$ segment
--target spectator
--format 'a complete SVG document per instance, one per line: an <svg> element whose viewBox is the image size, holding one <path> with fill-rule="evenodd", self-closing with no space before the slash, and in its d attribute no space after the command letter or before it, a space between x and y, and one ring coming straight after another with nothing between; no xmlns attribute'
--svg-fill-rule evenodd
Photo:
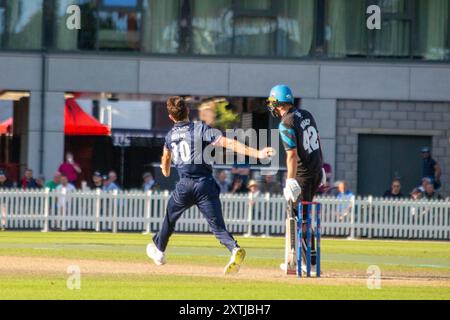
<svg viewBox="0 0 450 320"><path fill-rule="evenodd" d="M249 193L251 193L253 197L255 197L259 196L260 192L259 190L259 186L257 182L256 181L252 179L253 180L250 180L247 186Z"/></svg>
<svg viewBox="0 0 450 320"><path fill-rule="evenodd" d="M24 177L21 180L21 187L24 189L38 189L39 187L39 186L36 182L36 181L33 177L33 171L29 168L27 168L24 173Z"/></svg>
<svg viewBox="0 0 450 320"><path fill-rule="evenodd" d="M64 188L66 191L67 192L71 192L76 190L76 187L72 184L70 183L68 179L65 175L61 174L60 179L60 183L56 188L55 190L59 192L61 192Z"/></svg>
<svg viewBox="0 0 450 320"><path fill-rule="evenodd" d="M233 176L233 181L238 178L242 179L243 186L245 190L242 192L246 192L248 191L246 187L245 187L250 179L250 166L247 164L237 164L232 167L232 168L231 172Z"/></svg>
<svg viewBox="0 0 450 320"><path fill-rule="evenodd" d="M441 185L440 179L441 177L442 171L440 165L431 157L431 153L430 148L424 146L421 150L422 153L423 163L422 177L425 177L430 179L432 184L433 184L435 189L439 189Z"/></svg>
<svg viewBox="0 0 450 320"><path fill-rule="evenodd" d="M37 186L38 184L38 188L44 188L45 186L45 177L43 176L39 176L39 177L35 179L36 181Z"/></svg>
<svg viewBox="0 0 450 320"><path fill-rule="evenodd" d="M156 181L155 180L152 174L153 173L147 172L143 174L143 189L144 191L148 191L157 189Z"/></svg>
<svg viewBox="0 0 450 320"><path fill-rule="evenodd" d="M93 173L92 180L91 189L96 190L102 190L103 188L103 178L102 174L98 171L96 171Z"/></svg>
<svg viewBox="0 0 450 320"><path fill-rule="evenodd" d="M391 188L384 193L383 197L388 198L399 199L404 198L404 196L401 191L401 184L399 179L395 179L392 181Z"/></svg>
<svg viewBox="0 0 450 320"><path fill-rule="evenodd" d="M103 189L103 191L110 192L115 190L119 191L120 189L116 182L117 180L117 175L115 171L110 171L104 182Z"/></svg>
<svg viewBox="0 0 450 320"><path fill-rule="evenodd" d="M9 189L13 188L13 184L7 179L6 174L3 170L0 170L0 189Z"/></svg>
<svg viewBox="0 0 450 320"><path fill-rule="evenodd" d="M428 200L442 200L443 198L440 194L436 192L433 184L428 184L426 187L424 194L424 198Z"/></svg>
<svg viewBox="0 0 450 320"><path fill-rule="evenodd" d="M51 191L55 190L60 184L61 177L61 173L58 171L56 171L54 175L52 180L47 181L45 185L45 188L47 188Z"/></svg>
<svg viewBox="0 0 450 320"><path fill-rule="evenodd" d="M424 193L428 185L431 184L431 179L430 179L426 177L424 177L423 179L422 177L422 182L420 186L418 188L419 191L423 193Z"/></svg>
<svg viewBox="0 0 450 320"><path fill-rule="evenodd" d="M275 180L276 176L272 174L267 174L269 175L264 175L263 179L263 183L261 185L261 192L264 193L277 194L281 194L281 187L279 183Z"/></svg>
<svg viewBox="0 0 450 320"><path fill-rule="evenodd" d="M348 189L348 185L347 182L343 181L338 181L337 184L337 188L338 192L337 194L337 198L342 199L348 199L354 196L354 194Z"/></svg>
<svg viewBox="0 0 450 320"><path fill-rule="evenodd" d="M66 155L66 161L60 165L58 171L62 173L61 174L66 176L71 184L76 185L78 178L78 176L82 171L80 167L74 160L73 154L69 152Z"/></svg>
<svg viewBox="0 0 450 320"><path fill-rule="evenodd" d="M227 173L225 170L221 170L218 175L218 177L217 182L220 188L220 193L228 193L230 190L230 184L227 180Z"/></svg>
<svg viewBox="0 0 450 320"><path fill-rule="evenodd" d="M244 193L248 192L248 190L245 185L244 182L243 178L239 175L236 175L234 179L232 185L231 190L230 192L234 194L239 193Z"/></svg>
<svg viewBox="0 0 450 320"><path fill-rule="evenodd" d="M73 184L69 183L68 179L63 173L60 177L60 183L56 189L55 190L59 193L58 198L58 206L60 209L64 207L65 207L67 201L66 197L67 192L68 193L72 192L76 190L75 186ZM63 195L63 190L65 190L66 194Z"/></svg>
<svg viewBox="0 0 450 320"><path fill-rule="evenodd" d="M423 195L423 192L420 191L419 188L415 188L415 190L414 188L410 195L412 200L418 200L422 199Z"/></svg>
<svg viewBox="0 0 450 320"><path fill-rule="evenodd" d="M349 213L352 208L351 200L354 196L354 195L348 188L348 184L344 181L339 181L336 183L337 187L337 196L336 194L337 199L342 200L340 204L338 206L338 218L342 221Z"/></svg>

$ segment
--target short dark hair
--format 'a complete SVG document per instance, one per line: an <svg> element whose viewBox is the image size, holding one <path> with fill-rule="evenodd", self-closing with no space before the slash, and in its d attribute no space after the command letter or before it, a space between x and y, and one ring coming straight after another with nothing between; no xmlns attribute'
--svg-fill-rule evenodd
<svg viewBox="0 0 450 320"><path fill-rule="evenodd" d="M175 121L181 121L186 119L188 115L188 109L183 98L179 96L171 96L167 101L167 108L169 115L171 115Z"/></svg>

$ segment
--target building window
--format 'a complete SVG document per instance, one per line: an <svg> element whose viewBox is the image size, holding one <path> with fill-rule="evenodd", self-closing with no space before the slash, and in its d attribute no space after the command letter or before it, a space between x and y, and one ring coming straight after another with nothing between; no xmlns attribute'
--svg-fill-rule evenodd
<svg viewBox="0 0 450 320"><path fill-rule="evenodd" d="M217 0L213 1L197 0L193 0L191 10L192 19L191 22L191 45L193 54L222 55L230 55L231 53L233 34L233 21L232 0Z"/></svg>
<svg viewBox="0 0 450 320"><path fill-rule="evenodd" d="M10 49L41 49L42 42L43 0L27 1L29 0L16 0L14 1L0 0L0 23L1 41L2 47Z"/></svg>
<svg viewBox="0 0 450 320"><path fill-rule="evenodd" d="M130 51L140 50L141 20L141 0L126 0L122 1L116 0L101 0L98 16L98 49L103 50L119 50L123 51L132 50Z"/></svg>
<svg viewBox="0 0 450 320"><path fill-rule="evenodd" d="M325 30L324 34L325 42L325 49L329 57L336 58L354 56L366 56L368 52L367 43L367 32L365 16L366 5L364 0L327 0L324 8L325 12Z"/></svg>
<svg viewBox="0 0 450 320"><path fill-rule="evenodd" d="M369 55L380 57L398 57L405 58L411 56L412 40L412 30L414 15L414 1L408 0L378 0L376 1L367 1L367 5L372 2L380 6L382 14L382 19L381 30L374 30L373 32L369 32Z"/></svg>
<svg viewBox="0 0 450 320"><path fill-rule="evenodd" d="M416 37L417 41L414 53L416 57L427 60L446 60L450 59L450 0L417 0L417 12Z"/></svg>
<svg viewBox="0 0 450 320"><path fill-rule="evenodd" d="M143 27L142 48L144 52L148 52L160 54L174 54L179 52L180 42L179 32L180 28L179 23L181 4L180 0L165 0L163 1L143 0L143 14L144 16Z"/></svg>
<svg viewBox="0 0 450 320"><path fill-rule="evenodd" d="M278 12L277 19L277 56L302 57L310 55L313 50L313 46L315 31L315 24L316 0L283 0L281 1L277 1Z"/></svg>
<svg viewBox="0 0 450 320"><path fill-rule="evenodd" d="M327 55L332 58L351 57L419 58L429 60L449 60L450 25L449 20L450 0L439 0L435 1L419 0L327 0L325 6L325 16L324 37ZM366 30L366 7L372 4L380 6L382 14L381 30Z"/></svg>

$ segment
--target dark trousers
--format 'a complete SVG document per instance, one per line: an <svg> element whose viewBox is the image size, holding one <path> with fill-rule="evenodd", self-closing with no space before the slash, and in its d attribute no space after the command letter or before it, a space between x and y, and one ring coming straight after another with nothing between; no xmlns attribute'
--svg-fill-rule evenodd
<svg viewBox="0 0 450 320"><path fill-rule="evenodd" d="M237 243L231 234L227 231L223 217L221 203L219 198L220 188L212 177L204 177L202 178L183 178L178 182L174 191L169 199L165 218L161 230L153 238L154 243L160 251L165 251L170 237L174 231L176 223L185 211L195 204L206 219L213 233L220 242L231 251L237 247Z"/></svg>

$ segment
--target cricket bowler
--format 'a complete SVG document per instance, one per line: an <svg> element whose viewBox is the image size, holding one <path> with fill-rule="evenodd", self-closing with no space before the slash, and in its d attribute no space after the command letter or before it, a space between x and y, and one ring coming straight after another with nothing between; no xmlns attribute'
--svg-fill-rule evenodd
<svg viewBox="0 0 450 320"><path fill-rule="evenodd" d="M176 223L183 213L195 204L207 221L214 235L231 253L231 258L224 270L225 274L237 273L245 257L245 250L239 246L231 234L227 231L222 212L221 203L219 197L220 189L212 175L212 162L204 159L204 150L210 145L219 146L240 154L260 159L270 158L273 154L273 149L269 147L259 150L247 146L235 140L224 137L219 130L213 129L201 121L193 122L189 120L189 110L183 98L178 96L168 98L167 108L170 119L174 122L174 126L166 136L161 165L162 173L167 178L170 174L171 160L176 166L180 179L169 199L165 217L160 231L153 237L153 241L147 246L147 255L158 265L165 265L165 252L170 237L174 231Z"/></svg>
<svg viewBox="0 0 450 320"><path fill-rule="evenodd" d="M294 98L291 89L285 85L278 85L272 88L267 103L269 110L274 117L281 118L279 126L279 131L283 145L286 151L286 156L287 176L286 185L283 191L285 197L288 202L288 214L286 224L286 248L285 263L280 266L287 274L295 274L297 261L296 243L296 220L298 203L302 201L312 202L315 195L323 181L326 177L323 171L323 159L319 135L316 123L312 115L307 111L294 106ZM316 260L316 252L313 238L312 245L311 264L315 266ZM303 232L304 238L302 241L302 254L306 255L306 232ZM303 209L304 215L302 229L306 231L306 205ZM302 264L302 270L307 269Z"/></svg>

